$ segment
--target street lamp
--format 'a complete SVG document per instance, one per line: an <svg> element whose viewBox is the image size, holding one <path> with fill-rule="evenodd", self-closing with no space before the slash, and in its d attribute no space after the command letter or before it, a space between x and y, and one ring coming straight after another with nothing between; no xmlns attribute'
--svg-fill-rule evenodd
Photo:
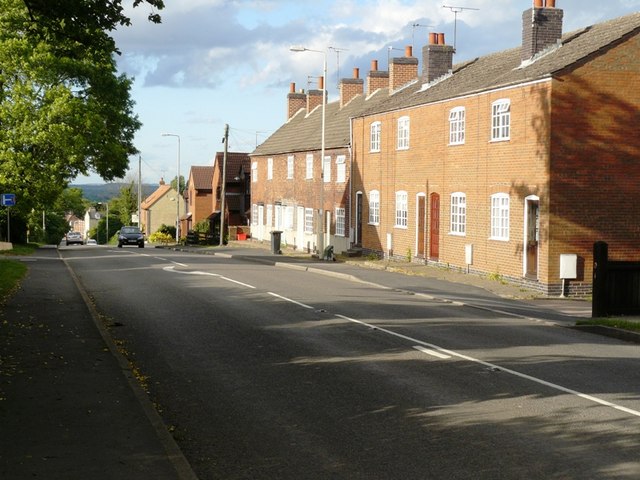
<svg viewBox="0 0 640 480"><path fill-rule="evenodd" d="M163 133L160 135L165 136L176 137L178 142L177 157L177 187L176 185L177 192L177 196L176 201L177 205L176 216L176 243L179 243L180 235L180 179L180 136L176 134L168 133Z"/></svg>
<svg viewBox="0 0 640 480"><path fill-rule="evenodd" d="M323 54L323 76L322 91L323 95L322 104L322 116L321 139L321 160L320 205L320 215L321 219L320 226L320 235L318 241L318 247L321 259L324 251L324 178L325 146L325 133L326 111L326 92L325 83L327 76L327 54L326 50L315 50L307 48L303 46L291 46L289 51L296 52L302 52L309 51Z"/></svg>

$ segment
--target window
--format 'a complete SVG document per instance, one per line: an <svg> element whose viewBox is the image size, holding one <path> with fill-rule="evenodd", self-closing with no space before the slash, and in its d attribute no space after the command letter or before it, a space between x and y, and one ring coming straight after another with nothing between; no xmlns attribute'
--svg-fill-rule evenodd
<svg viewBox="0 0 640 480"><path fill-rule="evenodd" d="M275 223L274 225L276 230L282 230L282 222L283 224L282 215L282 206L280 203L276 203L275 208Z"/></svg>
<svg viewBox="0 0 640 480"><path fill-rule="evenodd" d="M370 131L370 152L379 152L380 150L381 123L382 122L375 122L371 124Z"/></svg>
<svg viewBox="0 0 640 480"><path fill-rule="evenodd" d="M305 233L313 233L314 219L314 210L310 208L305 208Z"/></svg>
<svg viewBox="0 0 640 480"><path fill-rule="evenodd" d="M269 204L267 205L266 214L266 226L270 228L273 227L273 205Z"/></svg>
<svg viewBox="0 0 640 480"><path fill-rule="evenodd" d="M258 205L256 204L252 204L251 211L251 221L252 225L258 225Z"/></svg>
<svg viewBox="0 0 640 480"><path fill-rule="evenodd" d="M267 161L267 180L272 180L273 178L273 158L268 158Z"/></svg>
<svg viewBox="0 0 640 480"><path fill-rule="evenodd" d="M502 99L492 103L492 131L491 138L493 141L500 140L508 140L510 137L510 101L507 99Z"/></svg>
<svg viewBox="0 0 640 480"><path fill-rule="evenodd" d="M374 190L370 192L369 199L369 224L373 224L375 225L379 224L380 218L380 200L379 191Z"/></svg>
<svg viewBox="0 0 640 480"><path fill-rule="evenodd" d="M346 183L346 155L338 155L336 161L336 183Z"/></svg>
<svg viewBox="0 0 640 480"><path fill-rule="evenodd" d="M289 230L293 230L294 228L294 206L288 205L285 207L284 224L284 229Z"/></svg>
<svg viewBox="0 0 640 480"><path fill-rule="evenodd" d="M409 117L405 116L398 119L397 128L397 149L400 150L409 149Z"/></svg>
<svg viewBox="0 0 640 480"><path fill-rule="evenodd" d="M323 162L323 179L325 183L330 182L331 182L331 156L325 156Z"/></svg>
<svg viewBox="0 0 640 480"><path fill-rule="evenodd" d="M451 194L451 204L450 233L454 235L466 235L466 194L459 192L455 193Z"/></svg>
<svg viewBox="0 0 640 480"><path fill-rule="evenodd" d="M491 238L497 240L502 240L509 241L509 195L502 193L491 195Z"/></svg>
<svg viewBox="0 0 640 480"><path fill-rule="evenodd" d="M395 223L396 228L397 227L407 228L408 210L408 197L406 191L400 191L396 193Z"/></svg>
<svg viewBox="0 0 640 480"><path fill-rule="evenodd" d="M306 159L306 179L312 179L313 177L313 154L307 154Z"/></svg>
<svg viewBox="0 0 640 480"><path fill-rule="evenodd" d="M450 139L449 140L450 145L465 144L465 107L459 107L451 110L449 114Z"/></svg>
<svg viewBox="0 0 640 480"><path fill-rule="evenodd" d="M337 207L335 215L336 217L336 233L335 231L336 236L345 236L345 215L346 217L345 208Z"/></svg>
<svg viewBox="0 0 640 480"><path fill-rule="evenodd" d="M287 179L293 179L294 177L294 157L295 156L291 155L287 157Z"/></svg>
<svg viewBox="0 0 640 480"><path fill-rule="evenodd" d="M251 175L252 183L254 183L258 181L258 174L257 176L258 171L258 167L257 162L252 162L251 167Z"/></svg>

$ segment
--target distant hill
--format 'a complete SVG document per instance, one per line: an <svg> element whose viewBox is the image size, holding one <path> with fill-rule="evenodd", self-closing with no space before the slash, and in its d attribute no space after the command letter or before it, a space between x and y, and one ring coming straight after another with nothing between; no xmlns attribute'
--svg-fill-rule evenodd
<svg viewBox="0 0 640 480"><path fill-rule="evenodd" d="M115 197L119 196L121 188L130 185L126 183L107 183L105 184L73 184L69 187L81 189L85 198L95 203L100 202L105 202ZM143 200L158 188L158 184L142 184L142 200Z"/></svg>

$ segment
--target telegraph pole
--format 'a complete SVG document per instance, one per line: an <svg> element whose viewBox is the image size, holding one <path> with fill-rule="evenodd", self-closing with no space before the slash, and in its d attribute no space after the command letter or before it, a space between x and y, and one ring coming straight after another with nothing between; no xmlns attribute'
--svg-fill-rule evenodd
<svg viewBox="0 0 640 480"><path fill-rule="evenodd" d="M220 236L219 245L223 247L224 241L224 234L225 212L226 179L226 168L228 148L228 140L229 128L228 124L225 124L223 143L224 142L223 164L222 168L221 191L221 200L220 223Z"/></svg>

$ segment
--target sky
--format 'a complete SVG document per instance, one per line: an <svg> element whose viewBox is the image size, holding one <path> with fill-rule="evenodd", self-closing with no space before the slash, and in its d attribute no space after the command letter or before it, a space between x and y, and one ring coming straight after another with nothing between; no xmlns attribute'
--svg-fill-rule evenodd
<svg viewBox="0 0 640 480"><path fill-rule="evenodd" d="M354 66L360 68L360 78L366 79L372 60L378 60L379 70L387 70L388 58L403 56L405 47L411 44L422 72L422 50L430 32L444 33L448 45L456 45L455 63L521 45L522 13L533 5L533 0L166 0L160 25L146 21L150 6L126 7L133 24L113 33L121 54L117 59L119 71L134 79L131 95L135 103L134 111L143 125L136 135L135 144L140 154L130 158L130 169L125 181L137 180L139 172L143 183L157 184L162 177L168 182L176 177L180 157L180 174L188 179L190 167L212 165L215 152L222 151L225 125L229 126L229 151L251 152L286 121L287 96L292 81L298 89L317 88L317 77L322 75L324 51L327 59L327 88L330 102L338 99L337 80L351 77ZM556 0L556 7L564 10L564 33L613 18L640 11L640 0ZM74 184L105 183L98 175L75 178ZM291 52L292 45L299 45L315 51Z"/></svg>

